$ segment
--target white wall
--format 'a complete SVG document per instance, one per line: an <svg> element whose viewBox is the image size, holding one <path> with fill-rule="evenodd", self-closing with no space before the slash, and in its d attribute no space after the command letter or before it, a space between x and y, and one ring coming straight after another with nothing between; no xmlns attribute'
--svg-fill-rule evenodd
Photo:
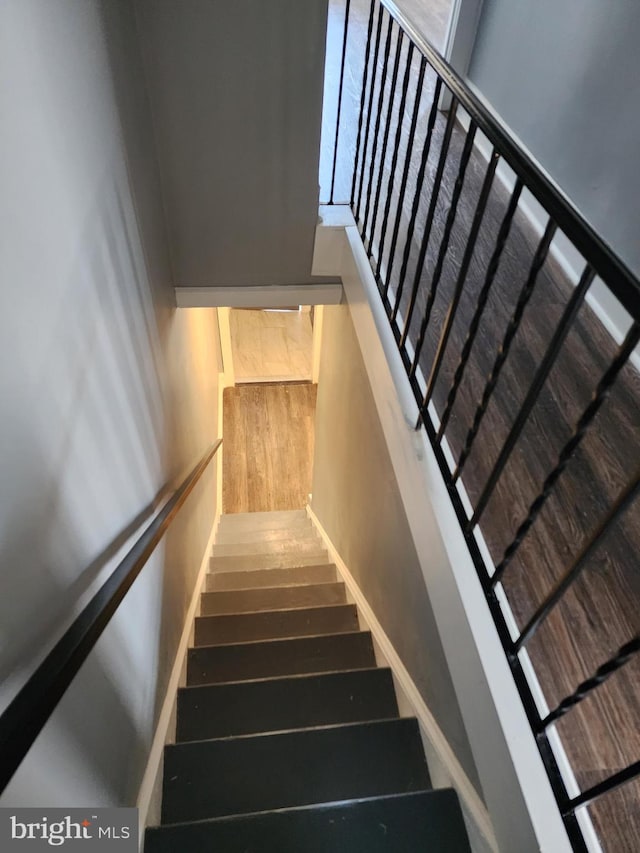
<svg viewBox="0 0 640 853"><path fill-rule="evenodd" d="M637 105L640 70L640 5L632 0L516 0L484 0L468 77L597 230L636 273L640 273L640 205L640 172L636 166L640 120Z"/></svg>
<svg viewBox="0 0 640 853"><path fill-rule="evenodd" d="M40 653L47 649L92 586L114 566L111 542L139 530L133 522L167 480L190 469L216 436L218 352L216 310L177 311L174 307L155 152L132 1L120 0L4 0L0 6L0 186L0 276L3 302L0 316L0 652L1 708L6 705ZM213 465L181 512L174 529L142 573L2 798L1 805L134 805L191 591L215 513L215 469Z"/></svg>
<svg viewBox="0 0 640 853"><path fill-rule="evenodd" d="M241 285L283 285L309 283L318 200L318 175L327 0L167 0L136 0L159 148L175 285L191 287Z"/></svg>

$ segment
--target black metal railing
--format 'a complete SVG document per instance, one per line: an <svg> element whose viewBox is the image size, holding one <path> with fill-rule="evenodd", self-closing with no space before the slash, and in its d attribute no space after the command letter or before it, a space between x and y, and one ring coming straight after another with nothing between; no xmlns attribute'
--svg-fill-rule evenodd
<svg viewBox="0 0 640 853"><path fill-rule="evenodd" d="M437 51L424 40L392 2L373 0L366 5L346 2L329 205L347 196L420 412L416 428L424 428L429 436L574 848L587 849L576 813L640 776L640 757L614 724L603 721L592 708L579 722L584 737L613 737L625 760L615 773L603 766L598 784L584 782L578 762L568 755L582 791L572 796L557 761L558 726L582 703L584 708L632 662L638 662L640 598L624 601L634 581L612 591L621 575L630 576L636 569L630 543L640 540L636 501L640 480L637 470L639 387L631 359L640 339L640 282ZM611 536L619 536L610 551L618 556L608 572L609 622L618 621L615 632L581 585L597 560L613 561L601 549ZM563 672L563 649L553 631L558 613L569 635L584 614L585 635L571 637L578 645L587 638L586 677L580 678L573 663ZM617 299L625 327L616 345L592 309L595 283ZM640 699L636 689L615 694L619 717L638 728ZM523 207L525 196L539 206L544 218L538 230ZM573 280L558 263L559 251L582 264ZM336 186L336 164L351 163L348 183ZM527 677L531 663L538 685ZM617 630L625 640L613 645Z"/></svg>
<svg viewBox="0 0 640 853"><path fill-rule="evenodd" d="M220 438L207 451L178 487L172 493L160 511L105 582L31 676L0 717L0 793L4 790L104 630L128 591L211 461L222 442Z"/></svg>

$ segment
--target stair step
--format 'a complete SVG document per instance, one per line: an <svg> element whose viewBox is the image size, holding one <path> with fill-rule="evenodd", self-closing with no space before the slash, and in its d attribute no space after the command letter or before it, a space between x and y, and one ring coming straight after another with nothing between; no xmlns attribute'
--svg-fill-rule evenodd
<svg viewBox="0 0 640 853"><path fill-rule="evenodd" d="M202 646L188 650L187 667L187 685L192 685L221 683L308 673L317 673L350 669L370 668L375 666L375 659L370 632L352 632L341 634L273 640L214 646Z"/></svg>
<svg viewBox="0 0 640 853"><path fill-rule="evenodd" d="M226 590L202 593L201 598L201 616L213 615L313 607L346 603L346 591L343 583L325 583L319 584L285 587L273 587L257 589L235 590Z"/></svg>
<svg viewBox="0 0 640 853"><path fill-rule="evenodd" d="M337 582L337 572L335 564L326 563L324 564L278 569L263 569L255 571L225 572L211 573L206 576L206 591L252 589L266 587L287 586Z"/></svg>
<svg viewBox="0 0 640 853"><path fill-rule="evenodd" d="M359 630L356 605L342 604L333 606L284 610L266 611L255 613L197 617L195 621L195 646L210 645L292 637L313 636L323 634L342 633Z"/></svg>
<svg viewBox="0 0 640 853"><path fill-rule="evenodd" d="M292 568L300 566L323 564L329 562L327 551L319 549L315 552L306 554L247 554L228 556L212 557L210 561L210 569L211 573L282 568Z"/></svg>
<svg viewBox="0 0 640 853"><path fill-rule="evenodd" d="M241 530L245 529L260 530L272 530L291 527L301 524L305 525L309 522L309 518L305 510L294 510L292 511L281 511L223 514L220 518L218 530Z"/></svg>
<svg viewBox="0 0 640 853"><path fill-rule="evenodd" d="M471 853L457 796L453 790L442 789L390 795L370 799L317 806L310 806L151 828L146 831L145 853L202 853L206 851L223 851L229 853L351 853Z"/></svg>
<svg viewBox="0 0 640 853"><path fill-rule="evenodd" d="M216 542L213 547L212 554L213 558L230 556L261 555L282 555L289 554L299 556L305 556L310 554L327 553L322 542L316 535L302 538L285 539L277 541L261 541L249 543L240 543L220 544Z"/></svg>
<svg viewBox="0 0 640 853"><path fill-rule="evenodd" d="M430 781L416 719L397 719L262 735L200 741L170 745L165 748L162 817L163 823L197 820L220 816L427 789Z"/></svg>
<svg viewBox="0 0 640 853"><path fill-rule="evenodd" d="M215 540L216 544L235 544L261 542L274 542L288 540L306 539L315 534L315 530L308 518L304 523L300 522L291 527L287 527L272 529L254 529L248 526L246 530L240 528L236 529L232 527L218 528Z"/></svg>
<svg viewBox="0 0 640 853"><path fill-rule="evenodd" d="M177 732L176 740L180 742L352 722L394 718L399 714L390 670L381 668L288 677L228 684L181 688L178 694Z"/></svg>

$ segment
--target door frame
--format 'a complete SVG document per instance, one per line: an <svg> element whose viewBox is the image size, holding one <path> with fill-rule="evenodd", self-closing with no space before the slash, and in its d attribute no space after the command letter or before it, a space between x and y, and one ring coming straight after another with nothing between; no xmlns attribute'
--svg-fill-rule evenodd
<svg viewBox="0 0 640 853"><path fill-rule="evenodd" d="M483 0L452 0L452 4L445 38L443 54L447 60L461 76L465 76L468 70L475 42L483 4Z"/></svg>

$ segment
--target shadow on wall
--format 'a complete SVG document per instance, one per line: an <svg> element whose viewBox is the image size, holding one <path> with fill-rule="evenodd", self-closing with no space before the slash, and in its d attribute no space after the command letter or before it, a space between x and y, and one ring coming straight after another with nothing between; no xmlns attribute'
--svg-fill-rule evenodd
<svg viewBox="0 0 640 853"><path fill-rule="evenodd" d="M114 4L103 0L9 0L0 10L0 28L11 36L0 60L1 75L12 83L0 95L0 108L8 121L0 152L0 172L6 192L0 202L0 216L10 225L2 269L14 288L10 309L0 316L0 388L6 413L0 425L0 578L0 707L4 707L80 606L115 565L116 552L151 511L158 489L193 465L216 436L217 329L215 311L178 312L174 309L158 175L132 2ZM215 512L215 469L213 464L182 510L174 529L147 565L1 800L2 805L105 805L134 804L188 601Z"/></svg>

